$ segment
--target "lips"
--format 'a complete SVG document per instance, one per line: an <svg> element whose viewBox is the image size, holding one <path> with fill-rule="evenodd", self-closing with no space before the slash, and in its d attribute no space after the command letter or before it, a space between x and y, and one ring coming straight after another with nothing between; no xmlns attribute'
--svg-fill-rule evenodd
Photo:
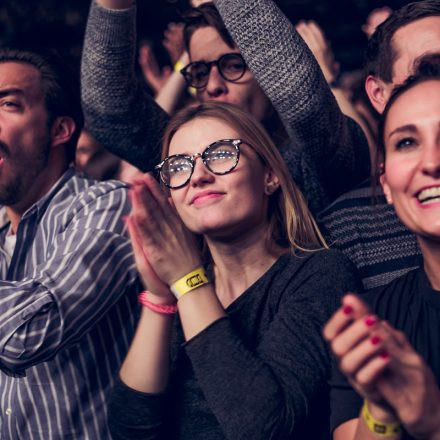
<svg viewBox="0 0 440 440"><path fill-rule="evenodd" d="M205 191L195 194L191 200L190 204L195 205L199 205L209 201L217 199L223 196L225 194L224 193L216 191Z"/></svg>
<svg viewBox="0 0 440 440"><path fill-rule="evenodd" d="M418 200L421 204L426 205L433 203L439 203L440 201L440 186L434 186L436 187L432 187L421 190L416 196Z"/></svg>

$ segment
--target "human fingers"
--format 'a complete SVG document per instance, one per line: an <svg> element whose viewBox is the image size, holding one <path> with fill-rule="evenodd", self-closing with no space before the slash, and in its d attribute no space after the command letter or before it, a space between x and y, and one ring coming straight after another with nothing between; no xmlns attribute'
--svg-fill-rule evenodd
<svg viewBox="0 0 440 440"><path fill-rule="evenodd" d="M355 320L369 313L368 307L354 294L346 294L342 300L342 306L337 310L326 324L323 330L323 335L326 340L330 342L351 323Z"/></svg>
<svg viewBox="0 0 440 440"><path fill-rule="evenodd" d="M387 353L384 347L384 342L383 338L376 329L376 331L370 332L367 337L360 342L344 355L340 359L339 366L342 372L353 377L359 371L374 357L383 353Z"/></svg>
<svg viewBox="0 0 440 440"><path fill-rule="evenodd" d="M164 219L163 226L168 225L175 233L180 229L182 222L175 209L170 205L169 200L169 196L154 178L150 173L144 175L143 179L151 194L154 198L163 215Z"/></svg>
<svg viewBox="0 0 440 440"><path fill-rule="evenodd" d="M361 368L352 376L351 375L351 380L356 383L358 389L363 389L366 393L369 388L374 387L376 381L381 375L386 370L390 363L390 357L389 353L385 352L381 352L372 358Z"/></svg>
<svg viewBox="0 0 440 440"><path fill-rule="evenodd" d="M314 36L315 40L319 45L321 47L325 48L328 46L327 41L322 30L315 21L312 20L308 22L309 28L311 32Z"/></svg>
<svg viewBox="0 0 440 440"><path fill-rule="evenodd" d="M362 317L356 320L345 329L338 334L331 342L331 348L334 354L340 359L356 347L365 340L369 338L373 331L377 327L378 320L376 316L370 314Z"/></svg>
<svg viewBox="0 0 440 440"><path fill-rule="evenodd" d="M304 21L299 21L295 27L297 31L308 45L313 43L312 42L312 36L309 28L306 22Z"/></svg>
<svg viewBox="0 0 440 440"><path fill-rule="evenodd" d="M150 194L143 181L136 180L132 185L129 193L132 206L132 217L136 224L143 245L153 242L163 234L163 224L162 220L163 216L159 210L157 203L153 196Z"/></svg>
<svg viewBox="0 0 440 440"><path fill-rule="evenodd" d="M393 337L395 342L403 349L406 348L411 347L411 346L407 339L405 334L391 326L387 321L381 321L381 325L385 331L386 330Z"/></svg>
<svg viewBox="0 0 440 440"><path fill-rule="evenodd" d="M149 262L148 257L141 244L136 225L132 218L128 215L126 222L132 245L136 266L144 286L157 296L165 298L168 300L174 300L174 297L170 291L168 286L160 279Z"/></svg>

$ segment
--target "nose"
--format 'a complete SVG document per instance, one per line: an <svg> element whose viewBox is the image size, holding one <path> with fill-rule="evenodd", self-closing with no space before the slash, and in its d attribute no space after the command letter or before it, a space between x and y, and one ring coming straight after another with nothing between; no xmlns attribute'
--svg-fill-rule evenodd
<svg viewBox="0 0 440 440"><path fill-rule="evenodd" d="M210 72L207 85L205 89L209 99L217 99L222 97L223 95L227 94L228 90L226 82L222 76L221 76L217 66L213 65Z"/></svg>
<svg viewBox="0 0 440 440"><path fill-rule="evenodd" d="M436 140L425 147L423 156L422 157L422 172L426 175L430 176L434 178L440 178L440 140Z"/></svg>
<svg viewBox="0 0 440 440"><path fill-rule="evenodd" d="M198 187L203 186L206 184L212 183L214 181L215 177L206 167L200 157L195 157L195 163L193 173L190 180L190 185L193 187Z"/></svg>

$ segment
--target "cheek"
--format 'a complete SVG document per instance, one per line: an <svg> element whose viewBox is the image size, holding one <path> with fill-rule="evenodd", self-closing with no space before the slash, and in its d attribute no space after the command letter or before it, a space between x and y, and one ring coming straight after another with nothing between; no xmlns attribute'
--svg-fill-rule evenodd
<svg viewBox="0 0 440 440"><path fill-rule="evenodd" d="M403 192L409 189L416 169L417 163L414 157L405 156L405 157L392 156L387 158L385 172L385 176L386 182L391 192L395 193L399 192Z"/></svg>

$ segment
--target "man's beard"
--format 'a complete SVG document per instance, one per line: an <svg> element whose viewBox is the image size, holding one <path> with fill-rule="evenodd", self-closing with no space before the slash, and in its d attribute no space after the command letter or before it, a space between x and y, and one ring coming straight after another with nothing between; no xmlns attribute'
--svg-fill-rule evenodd
<svg viewBox="0 0 440 440"><path fill-rule="evenodd" d="M0 141L0 154L5 161L0 168L9 165L9 173L11 174L3 184L2 179L6 177L1 173L5 171L0 169L0 205L7 206L13 206L20 202L26 194L31 190L31 186L35 179L47 165L50 152L50 147L48 142L41 151L33 156L24 157L25 160L22 162L11 154L10 150L6 144Z"/></svg>

